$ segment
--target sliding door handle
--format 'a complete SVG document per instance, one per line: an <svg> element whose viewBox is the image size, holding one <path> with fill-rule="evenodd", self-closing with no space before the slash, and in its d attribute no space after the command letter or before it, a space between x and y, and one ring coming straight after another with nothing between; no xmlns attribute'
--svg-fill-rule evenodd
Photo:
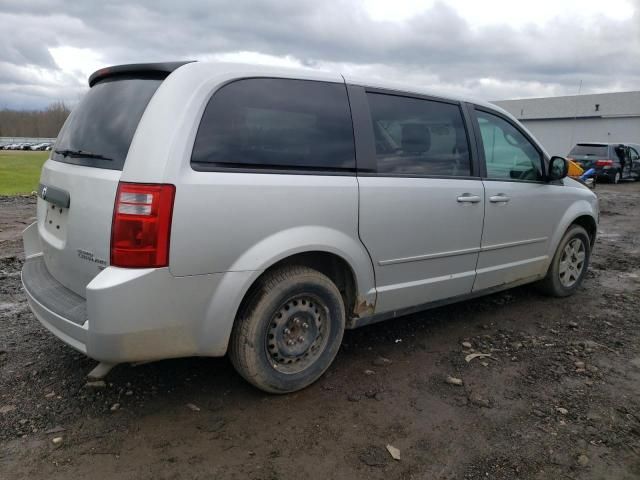
<svg viewBox="0 0 640 480"><path fill-rule="evenodd" d="M498 194L493 196L489 196L489 201L493 203L506 203L510 201L510 197L505 194L501 193Z"/></svg>
<svg viewBox="0 0 640 480"><path fill-rule="evenodd" d="M478 203L481 201L481 197L477 195L474 195L469 193L465 193L457 197L457 201L460 203Z"/></svg>

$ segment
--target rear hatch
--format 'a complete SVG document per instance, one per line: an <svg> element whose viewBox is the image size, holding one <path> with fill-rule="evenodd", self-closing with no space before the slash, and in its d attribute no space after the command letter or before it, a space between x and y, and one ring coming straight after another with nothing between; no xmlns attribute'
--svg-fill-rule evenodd
<svg viewBox="0 0 640 480"><path fill-rule="evenodd" d="M571 151L568 156L571 158L585 170L596 166L595 163L598 160L610 159L609 146L606 144L577 144Z"/></svg>
<svg viewBox="0 0 640 480"><path fill-rule="evenodd" d="M168 73L119 72L115 75L92 76L90 90L75 108L63 127L53 148L50 159L44 164L39 189L38 210L38 229L42 244L45 263L52 276L69 289L84 297L86 286L109 262L111 227L115 196L119 181L135 131L150 100Z"/></svg>

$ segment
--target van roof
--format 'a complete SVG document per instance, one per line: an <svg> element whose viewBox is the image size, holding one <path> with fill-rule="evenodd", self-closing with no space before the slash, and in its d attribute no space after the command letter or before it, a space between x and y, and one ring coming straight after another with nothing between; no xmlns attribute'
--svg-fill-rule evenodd
<svg viewBox="0 0 640 480"><path fill-rule="evenodd" d="M210 70L212 75L227 75L229 79L257 76L272 76L308 80L340 82L344 81L349 84L428 96L448 100L469 102L495 110L513 118L507 111L489 102L472 98L447 94L436 90L399 82L394 82L360 77L306 68L299 68L281 67L253 64L213 62L202 62L190 60L169 62L129 64L106 67L95 72L88 78L90 86L105 78L117 75L124 75L134 73L153 73L169 75L174 71L185 66L189 69L204 70Z"/></svg>
<svg viewBox="0 0 640 480"><path fill-rule="evenodd" d="M639 145L632 142L623 142L625 141L619 142L583 142L581 141L576 143L576 145L593 146L617 146L621 145L632 146L637 146Z"/></svg>

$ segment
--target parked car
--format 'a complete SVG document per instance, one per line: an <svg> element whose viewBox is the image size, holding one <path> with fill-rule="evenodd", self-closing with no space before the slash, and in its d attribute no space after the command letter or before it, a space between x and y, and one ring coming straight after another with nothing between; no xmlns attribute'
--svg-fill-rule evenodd
<svg viewBox="0 0 640 480"><path fill-rule="evenodd" d="M491 104L334 74L263 67L195 62L116 66L95 72L88 80L91 88L67 120L43 169L38 192L37 221L23 232L26 258L21 277L31 309L44 326L66 343L109 367L113 364L188 356L228 356L243 378L267 392L283 393L301 389L319 378L336 357L345 330L535 281L550 294L563 298L577 291L585 275L597 230L598 204L596 196L581 183L566 177L567 160L549 156L528 131L509 114Z"/></svg>
<svg viewBox="0 0 640 480"><path fill-rule="evenodd" d="M568 158L574 161L586 170L593 168L596 170L596 175L598 180L605 180L617 184L620 180L627 179L636 180L640 179L640 145L628 143L606 143L584 142L574 146L568 154Z"/></svg>
<svg viewBox="0 0 640 480"><path fill-rule="evenodd" d="M26 143L22 142L20 143L14 143L6 145L5 148L7 150L30 150L31 143Z"/></svg>
<svg viewBox="0 0 640 480"><path fill-rule="evenodd" d="M52 144L48 142L41 142L43 143L34 144L30 145L30 150L35 151L43 151L48 150L46 149L52 145Z"/></svg>

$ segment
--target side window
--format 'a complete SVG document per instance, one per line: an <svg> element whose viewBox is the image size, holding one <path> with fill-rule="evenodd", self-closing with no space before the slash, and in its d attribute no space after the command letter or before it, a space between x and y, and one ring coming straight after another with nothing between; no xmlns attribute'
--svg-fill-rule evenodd
<svg viewBox="0 0 640 480"><path fill-rule="evenodd" d="M191 158L192 166L197 169L218 168L285 169L306 169L312 171L355 171L355 160L353 131L345 84L299 80L258 78L235 81L227 85L214 94L206 107L197 133Z"/></svg>
<svg viewBox="0 0 640 480"><path fill-rule="evenodd" d="M396 174L442 176L467 176L471 175L470 158L467 137L460 108L456 105L439 102L385 94L367 93L376 145L377 170L379 174Z"/></svg>
<svg viewBox="0 0 640 480"><path fill-rule="evenodd" d="M528 181L542 180L542 159L541 155L531 142L510 123L498 116L477 110L476 114L479 124L486 161L487 177L493 179L502 179Z"/></svg>
<svg viewBox="0 0 640 480"><path fill-rule="evenodd" d="M630 151L631 159L632 161L636 161L640 160L640 155L637 150L632 147L630 147Z"/></svg>

